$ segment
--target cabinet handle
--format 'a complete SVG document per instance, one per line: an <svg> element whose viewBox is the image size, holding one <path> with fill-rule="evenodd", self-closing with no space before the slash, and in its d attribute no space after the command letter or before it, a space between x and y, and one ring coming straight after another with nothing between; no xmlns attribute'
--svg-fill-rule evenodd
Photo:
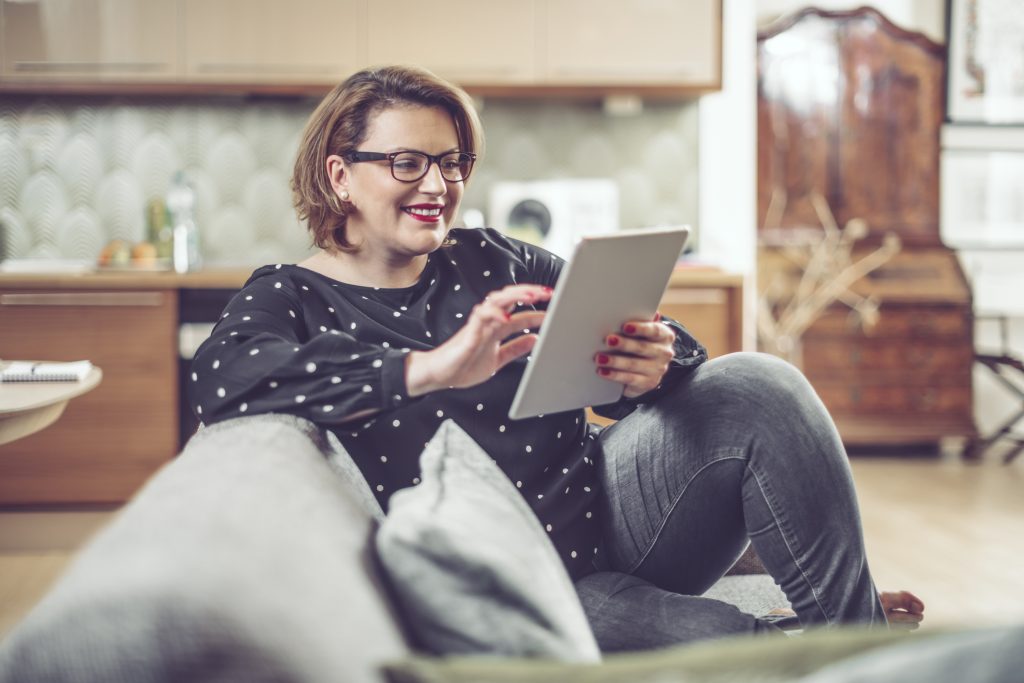
<svg viewBox="0 0 1024 683"><path fill-rule="evenodd" d="M341 65L300 65L278 64L267 64L236 62L230 63L200 63L196 65L195 70L200 73L247 73L252 72L282 74L295 74L314 73L337 74L344 70Z"/></svg>
<svg viewBox="0 0 1024 683"><path fill-rule="evenodd" d="M133 306L157 307L163 305L164 295L158 292L111 292L107 293L28 293L6 294L0 295L0 306L43 306L98 307Z"/></svg>
<svg viewBox="0 0 1024 683"><path fill-rule="evenodd" d="M554 74L566 76L589 75L609 75L617 77L630 76L648 76L653 75L662 77L673 76L685 78L699 74L699 69L693 66L645 65L641 66L609 65L594 66L590 65L566 65L552 68Z"/></svg>
<svg viewBox="0 0 1024 683"><path fill-rule="evenodd" d="M67 62L47 61L15 61L14 66L14 71L42 73L40 72L67 71L90 73L108 71L127 72L131 73L138 72L154 72L168 69L170 64L164 63L136 62L83 62L71 61Z"/></svg>

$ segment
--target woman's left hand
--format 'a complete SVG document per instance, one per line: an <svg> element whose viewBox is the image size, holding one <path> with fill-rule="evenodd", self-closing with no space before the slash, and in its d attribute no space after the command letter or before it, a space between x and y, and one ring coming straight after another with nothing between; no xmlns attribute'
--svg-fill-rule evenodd
<svg viewBox="0 0 1024 683"><path fill-rule="evenodd" d="M608 335L605 340L608 349L595 354L598 374L605 378L625 384L623 395L627 398L633 398L653 389L659 385L674 355L673 343L676 336L670 327L660 321L660 315L656 315L654 321L631 321L622 325L621 332Z"/></svg>

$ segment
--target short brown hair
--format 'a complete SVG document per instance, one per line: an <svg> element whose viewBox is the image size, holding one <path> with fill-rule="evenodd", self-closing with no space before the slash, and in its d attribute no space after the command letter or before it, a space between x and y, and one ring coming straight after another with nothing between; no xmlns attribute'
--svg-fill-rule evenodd
<svg viewBox="0 0 1024 683"><path fill-rule="evenodd" d="M460 151L481 154L483 145L482 128L471 99L465 91L424 69L406 66L387 66L359 71L334 88L316 108L306 125L300 144L291 182L294 205L300 219L306 220L316 246L323 249L331 247L350 252L356 249L346 238L345 227L350 208L334 193L326 169L326 158L333 154L343 156L355 150L365 140L371 117L382 110L397 106L409 105L441 108L451 115L457 132Z"/></svg>

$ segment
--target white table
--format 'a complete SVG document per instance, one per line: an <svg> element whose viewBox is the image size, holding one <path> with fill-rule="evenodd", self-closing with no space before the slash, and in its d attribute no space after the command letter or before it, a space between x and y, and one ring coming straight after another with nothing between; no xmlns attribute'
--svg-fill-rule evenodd
<svg viewBox="0 0 1024 683"><path fill-rule="evenodd" d="M22 383L0 382L0 444L4 444L34 433L52 424L61 416L69 400L90 391L98 385L102 378L102 371L97 367L93 367L85 378L79 381L67 382L28 382Z"/></svg>

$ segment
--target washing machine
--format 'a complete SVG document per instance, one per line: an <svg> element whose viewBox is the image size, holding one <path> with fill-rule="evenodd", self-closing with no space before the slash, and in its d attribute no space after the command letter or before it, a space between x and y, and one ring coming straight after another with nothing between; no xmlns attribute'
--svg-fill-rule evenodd
<svg viewBox="0 0 1024 683"><path fill-rule="evenodd" d="M537 245L563 258L569 258L576 241L583 235L610 233L619 230L619 198L617 185L611 179L560 179L528 182L499 181L493 184L489 193L489 225L512 237Z"/></svg>

